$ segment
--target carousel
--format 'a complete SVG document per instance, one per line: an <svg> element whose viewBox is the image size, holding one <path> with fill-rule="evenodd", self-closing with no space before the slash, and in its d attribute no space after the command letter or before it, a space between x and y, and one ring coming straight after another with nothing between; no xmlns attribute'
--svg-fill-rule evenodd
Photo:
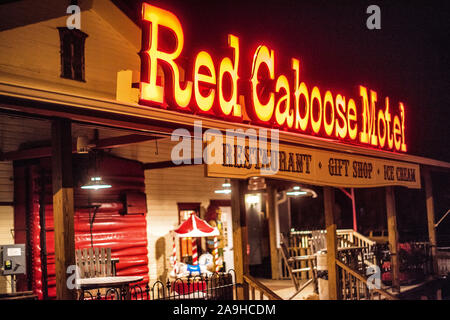
<svg viewBox="0 0 450 320"><path fill-rule="evenodd" d="M200 275L201 276L209 276L220 270L221 261L220 261L218 249L218 237L220 233L217 227L213 227L204 220L198 217L193 213L191 216L173 231L173 240L172 269L170 273L170 278L180 278ZM176 245L178 238L186 238L192 242L192 264L183 263L177 261L177 245ZM214 237L214 248L212 253L205 253L198 257L197 250L197 243L196 239L200 237Z"/></svg>

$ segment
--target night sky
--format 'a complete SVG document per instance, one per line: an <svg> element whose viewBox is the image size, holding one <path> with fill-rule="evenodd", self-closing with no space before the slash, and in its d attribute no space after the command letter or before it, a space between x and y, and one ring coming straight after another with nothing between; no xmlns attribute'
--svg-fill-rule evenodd
<svg viewBox="0 0 450 320"><path fill-rule="evenodd" d="M406 111L406 130L408 153L450 161L449 135L450 107L450 82L448 74L450 67L450 53L447 49L450 33L450 5L443 1L285 1L212 1L167 0L148 2L171 11L177 15L183 25L185 36L185 48L183 52L187 57L202 49L214 53L225 47L227 34L232 33L240 37L241 55L240 66L251 64L251 55L258 44L265 44L275 50L276 69L289 75L291 57L299 58L301 63L301 78L310 87L317 84L321 90L329 89L353 98L359 103L358 85L363 85L378 92L378 106L384 106L384 97L389 95L391 108L397 111L399 101L405 102ZM381 7L381 30L368 30L366 26L367 15L366 10L371 3ZM131 1L122 1L122 9L138 21L141 0Z"/></svg>

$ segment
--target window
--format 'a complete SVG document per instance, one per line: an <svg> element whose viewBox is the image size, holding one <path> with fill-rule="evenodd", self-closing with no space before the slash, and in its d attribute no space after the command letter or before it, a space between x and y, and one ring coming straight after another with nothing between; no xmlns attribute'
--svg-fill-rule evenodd
<svg viewBox="0 0 450 320"><path fill-rule="evenodd" d="M61 70L61 77L74 80L85 81L85 63L84 52L85 40L88 34L76 29L69 29L65 27L58 28L60 37Z"/></svg>

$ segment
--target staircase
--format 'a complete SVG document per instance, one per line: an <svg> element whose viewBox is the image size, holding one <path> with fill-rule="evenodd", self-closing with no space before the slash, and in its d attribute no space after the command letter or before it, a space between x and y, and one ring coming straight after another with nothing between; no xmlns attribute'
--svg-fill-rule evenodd
<svg viewBox="0 0 450 320"><path fill-rule="evenodd" d="M340 300L398 300L398 298L387 291L387 288L381 288L381 279L379 282L380 287L376 287L373 282L369 281L368 277L362 275L357 271L351 268L340 261L336 259L337 271L338 269L339 287L338 294Z"/></svg>
<svg viewBox="0 0 450 320"><path fill-rule="evenodd" d="M374 247L376 242L371 240L359 233L351 229L344 229L342 230L337 230L338 247L342 250L338 252L338 258L336 262L340 287L339 290L340 299L345 300L397 300L397 298L386 290L389 288L382 288L381 278L376 279L366 274L372 274L379 270L377 266L376 259L374 252ZM354 247L359 248L357 256L354 254L350 257L345 257L347 251L341 249ZM372 272L367 273L368 269ZM380 272L377 276L381 277Z"/></svg>
<svg viewBox="0 0 450 320"><path fill-rule="evenodd" d="M376 243L361 234L350 229L342 229L337 231L339 253L336 262L339 282L338 293L339 299L344 300L397 300L398 298L387 291L387 288L381 286L381 279L377 282L373 283L366 274L367 268L376 266L376 259L372 250ZM269 288L256 279L248 275L244 275L244 283L247 299L252 300L280 300L282 298ZM295 239L295 244L300 245L305 242L306 235L312 238L313 232L302 232L300 240ZM291 272L295 270L290 270L291 277L296 275L300 276L303 269L299 269L299 272ZM289 252L281 252L284 257L283 261L288 260ZM297 252L298 248L291 248L288 249L284 248L285 251ZM314 237L318 234L322 237L320 233L327 233L324 231L314 232ZM302 252L311 252L311 248L303 248ZM286 240L282 239L292 246L292 239ZM305 273L309 274L312 270L308 268ZM300 259L295 259L296 262L305 262ZM316 279L311 279L305 283L310 283ZM296 292L300 288L295 287Z"/></svg>
<svg viewBox="0 0 450 320"><path fill-rule="evenodd" d="M397 298L381 286L381 279L374 284L378 284L378 288L368 281L370 276L365 275L368 269L373 272L378 271L374 249L376 242L351 229L337 229L338 253L338 258L336 261L340 285L339 290L340 299L362 300L383 299L387 299L392 300ZM289 245L289 252L297 253L300 250L305 253L311 254L312 250L309 244L311 238L315 239L322 234L325 242L325 229L320 231L304 231L292 234L290 238L287 242ZM298 275L303 277L298 279L305 279L304 275ZM325 243L322 247L327 247ZM306 274L308 280L309 273ZM298 266L303 268L303 265Z"/></svg>
<svg viewBox="0 0 450 320"><path fill-rule="evenodd" d="M338 248L362 247L362 260L366 267L374 267L376 264L376 258L373 252L373 248L376 243L363 235L351 229L338 229L337 232ZM285 237L287 247L289 256L301 256L313 254L309 244L313 231L298 231L290 234L289 237ZM313 276L312 272L308 270L306 261L296 261L293 266L293 269L304 270L296 275L296 280L310 280ZM291 279L291 275L289 271L289 267L283 259L282 253L279 257L281 268L281 279ZM321 230L320 233L326 234L326 230Z"/></svg>

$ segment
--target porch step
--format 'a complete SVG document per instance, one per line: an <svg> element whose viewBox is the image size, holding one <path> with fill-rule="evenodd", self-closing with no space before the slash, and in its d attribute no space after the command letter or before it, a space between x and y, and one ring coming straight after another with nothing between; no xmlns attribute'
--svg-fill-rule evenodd
<svg viewBox="0 0 450 320"><path fill-rule="evenodd" d="M304 267L306 268L293 269L292 271L293 273L304 272L309 271L312 269L309 267Z"/></svg>

